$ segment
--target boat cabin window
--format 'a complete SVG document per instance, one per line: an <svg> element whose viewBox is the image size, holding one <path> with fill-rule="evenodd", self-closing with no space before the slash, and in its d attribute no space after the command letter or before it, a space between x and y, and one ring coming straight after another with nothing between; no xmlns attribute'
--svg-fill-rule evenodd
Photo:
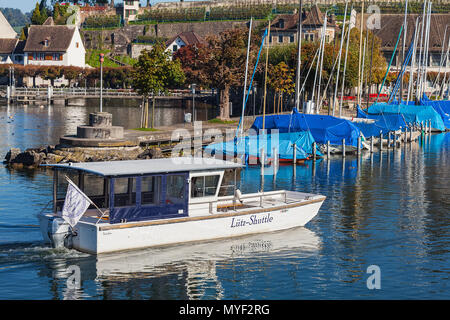
<svg viewBox="0 0 450 320"><path fill-rule="evenodd" d="M56 210L62 210L65 199L68 184L66 177L76 184L80 189L84 193L100 208L107 208L109 203L108 194L108 186L107 179L100 176L76 170L67 170L60 169L56 170L57 175L56 180ZM89 207L90 209L95 208L95 206L91 204Z"/></svg>
<svg viewBox="0 0 450 320"><path fill-rule="evenodd" d="M191 197L194 198L214 196L216 195L218 184L221 175L211 175L209 176L196 176L191 178Z"/></svg>
<svg viewBox="0 0 450 320"><path fill-rule="evenodd" d="M185 181L186 179L184 175L168 175L167 178L167 183L166 188L167 186L166 195L166 203L169 204L181 204L185 202Z"/></svg>
<svg viewBox="0 0 450 320"><path fill-rule="evenodd" d="M123 178L114 178L114 207L134 206L136 203L136 178L130 178L127 177Z"/></svg>
<svg viewBox="0 0 450 320"><path fill-rule="evenodd" d="M143 176L141 179L141 205L160 205L161 176Z"/></svg>

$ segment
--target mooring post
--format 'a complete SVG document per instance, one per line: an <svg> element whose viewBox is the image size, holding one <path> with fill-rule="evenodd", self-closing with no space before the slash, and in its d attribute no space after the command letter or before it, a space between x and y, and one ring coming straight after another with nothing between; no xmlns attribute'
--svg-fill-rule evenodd
<svg viewBox="0 0 450 320"><path fill-rule="evenodd" d="M387 147L387 149L389 149L391 144L391 131L388 131Z"/></svg>
<svg viewBox="0 0 450 320"><path fill-rule="evenodd" d="M316 142L313 142L312 147L313 151L312 149L313 155L313 159L315 162L316 158Z"/></svg>
<svg viewBox="0 0 450 320"><path fill-rule="evenodd" d="M357 153L359 157L361 154L361 136L359 136L358 139Z"/></svg>
<svg viewBox="0 0 450 320"><path fill-rule="evenodd" d="M327 144L327 157L330 158L330 142L328 139Z"/></svg>
<svg viewBox="0 0 450 320"><path fill-rule="evenodd" d="M432 131L431 124L431 120L429 120L429 133L430 135Z"/></svg>
<svg viewBox="0 0 450 320"><path fill-rule="evenodd" d="M346 150L345 149L345 139L346 138L342 139L342 157L345 157Z"/></svg>
<svg viewBox="0 0 450 320"><path fill-rule="evenodd" d="M297 152L296 148L296 144L294 142L293 147L293 164L296 164L296 156Z"/></svg>
<svg viewBox="0 0 450 320"><path fill-rule="evenodd" d="M370 152L373 153L374 142L374 138L372 135L370 145Z"/></svg>
<svg viewBox="0 0 450 320"><path fill-rule="evenodd" d="M383 135L381 130L380 132L379 140L380 144L380 151L382 151L383 147ZM390 135L389 133L389 137L390 139Z"/></svg>
<svg viewBox="0 0 450 320"><path fill-rule="evenodd" d="M409 140L411 144L412 142L412 131L413 129L410 125L409 130L410 128L409 133Z"/></svg>

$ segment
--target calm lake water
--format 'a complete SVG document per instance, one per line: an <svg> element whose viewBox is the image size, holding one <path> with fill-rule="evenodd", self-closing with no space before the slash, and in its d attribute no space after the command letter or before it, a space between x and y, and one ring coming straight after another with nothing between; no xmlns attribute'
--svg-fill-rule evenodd
<svg viewBox="0 0 450 320"><path fill-rule="evenodd" d="M450 299L450 133L434 134L422 143L409 144L396 151L366 154L359 160L353 157L320 160L313 166L311 162L296 166L281 166L275 182L266 176L264 190L284 189L318 193L328 196L318 215L304 228L227 240L105 255L98 257L67 250L54 250L42 242L36 215L51 200L52 177L43 170L11 171L0 164L0 299ZM94 107L0 107L0 158L12 147L25 148L57 143L61 134L73 134L77 125L84 124ZM122 108L106 107L121 124L129 128L138 125L139 107ZM256 191L260 188L259 168L248 167L241 173L241 188L243 192ZM370 265L379 266L381 273L381 289L368 290L367 283L370 274L366 271ZM73 290L66 284L74 266L80 267L81 287ZM172 112L176 118L180 110L167 108L163 110L165 120Z"/></svg>

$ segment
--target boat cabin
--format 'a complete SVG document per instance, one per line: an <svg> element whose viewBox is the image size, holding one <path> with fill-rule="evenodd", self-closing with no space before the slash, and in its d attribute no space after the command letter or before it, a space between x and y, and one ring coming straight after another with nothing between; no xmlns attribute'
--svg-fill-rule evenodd
<svg viewBox="0 0 450 320"><path fill-rule="evenodd" d="M96 205L91 205L89 209L105 212L110 224L157 219L162 219L200 215L215 209L210 207L218 197L226 170L234 170L234 181L236 181L236 170L243 166L239 164L210 158L195 158L182 157L178 158L100 162L75 163L46 165L54 170L53 189L53 210L55 214L62 211L69 178ZM236 183L229 192L234 192Z"/></svg>

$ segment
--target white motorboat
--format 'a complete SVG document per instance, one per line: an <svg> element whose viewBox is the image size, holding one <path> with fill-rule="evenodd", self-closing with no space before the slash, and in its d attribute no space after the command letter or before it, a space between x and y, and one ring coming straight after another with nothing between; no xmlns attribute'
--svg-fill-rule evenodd
<svg viewBox="0 0 450 320"><path fill-rule="evenodd" d="M236 175L242 164L211 158L199 158L182 157L164 159L77 163L45 165L54 170L53 197L53 211L39 213L40 227L44 240L52 243L54 247L64 246L88 253L95 254L198 241L217 239L282 230L305 225L316 215L325 199L325 196L284 190L247 194L243 195L236 187ZM69 184L76 184L77 191L90 201L89 207L81 213L79 220L73 225L64 214L68 209L76 211L80 202L70 201L65 193ZM234 173L234 185L223 185L225 171ZM225 188L229 190L229 195L223 195Z"/></svg>

